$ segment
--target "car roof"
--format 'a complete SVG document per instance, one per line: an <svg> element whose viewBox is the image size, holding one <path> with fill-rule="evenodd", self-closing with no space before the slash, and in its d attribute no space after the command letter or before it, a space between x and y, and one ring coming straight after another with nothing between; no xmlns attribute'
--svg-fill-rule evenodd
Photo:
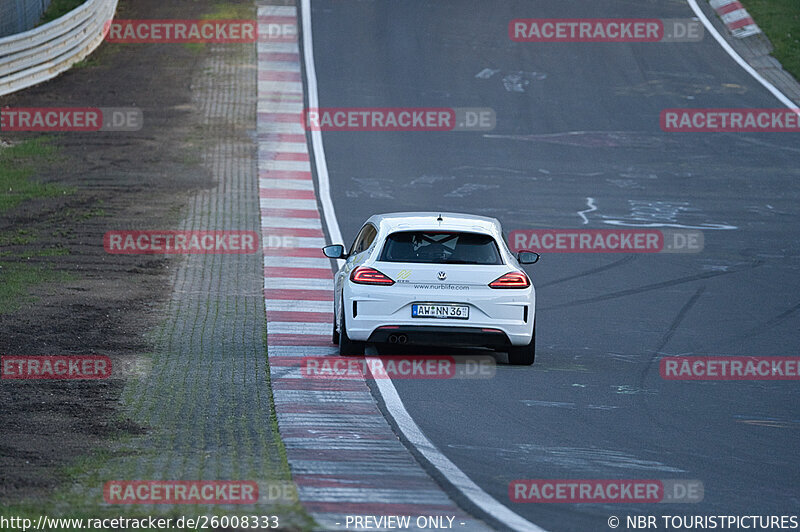
<svg viewBox="0 0 800 532"><path fill-rule="evenodd" d="M438 212L402 212L379 214L374 215L367 220L380 229L384 229L388 232L403 230L450 230L469 231L493 234L497 236L501 235L502 230L499 221L494 218L460 213ZM437 219L441 217L441 222Z"/></svg>

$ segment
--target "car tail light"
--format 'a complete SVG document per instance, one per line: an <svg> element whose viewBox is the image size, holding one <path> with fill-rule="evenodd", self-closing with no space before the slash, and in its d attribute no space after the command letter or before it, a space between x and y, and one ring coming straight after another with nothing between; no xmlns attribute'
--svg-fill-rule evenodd
<svg viewBox="0 0 800 532"><path fill-rule="evenodd" d="M351 281L358 284L381 285L389 286L394 284L393 280L384 274L377 270L372 268L362 266L357 268L351 273L350 278Z"/></svg>
<svg viewBox="0 0 800 532"><path fill-rule="evenodd" d="M489 282L489 287L494 288L514 288L521 289L529 287L531 283L526 275L522 272L517 271L513 271L503 275L490 283Z"/></svg>

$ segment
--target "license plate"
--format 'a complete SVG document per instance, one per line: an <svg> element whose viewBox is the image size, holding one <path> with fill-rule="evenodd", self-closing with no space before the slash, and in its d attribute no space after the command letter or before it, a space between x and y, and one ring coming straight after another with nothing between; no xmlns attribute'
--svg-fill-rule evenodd
<svg viewBox="0 0 800 532"><path fill-rule="evenodd" d="M438 318L461 319L469 319L469 307L465 305L433 304L412 304L411 314L413 318Z"/></svg>

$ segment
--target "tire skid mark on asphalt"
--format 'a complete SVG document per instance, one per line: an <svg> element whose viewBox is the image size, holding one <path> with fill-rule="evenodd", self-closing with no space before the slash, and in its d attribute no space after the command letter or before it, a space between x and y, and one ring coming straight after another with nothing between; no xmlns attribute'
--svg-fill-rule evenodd
<svg viewBox="0 0 800 532"><path fill-rule="evenodd" d="M637 288L619 291L607 294L579 300L562 303L543 308L540 310L551 310L599 302L642 293L687 283L739 272L757 267L761 265L761 261L757 261L749 267L736 270L720 271L712 271L643 286Z"/></svg>
<svg viewBox="0 0 800 532"><path fill-rule="evenodd" d="M699 287L686 303L681 308L665 333L654 351L654 355L649 362L645 371L646 372L650 365L659 357L685 318L706 290L706 286L704 285Z"/></svg>
<svg viewBox="0 0 800 532"><path fill-rule="evenodd" d="M793 315L800 310L800 303L797 303L788 309L752 328L747 330L740 334L732 337L729 343L738 342L749 337L764 333L776 327L784 322Z"/></svg>
<svg viewBox="0 0 800 532"><path fill-rule="evenodd" d="M331 343L333 275L330 262L319 249L326 244L313 183L305 132L300 121L303 105L303 89L297 40L283 39L279 42L262 41L258 43L258 86L257 119L259 194L264 262L264 293L267 317L267 345L275 408L288 459L297 484L300 501L324 530L345 530L345 515L422 515L453 516L460 530L486 530L484 525L465 514L425 472L394 433L379 410L364 379L308 378L301 370L305 357L328 357L338 361L338 348ZM297 24L296 7L258 5L258 24Z"/></svg>
<svg viewBox="0 0 800 532"><path fill-rule="evenodd" d="M621 266L636 259L636 255L631 254L609 264L588 270L584 272L544 283L535 285L537 289L541 289L550 286L588 276Z"/></svg>

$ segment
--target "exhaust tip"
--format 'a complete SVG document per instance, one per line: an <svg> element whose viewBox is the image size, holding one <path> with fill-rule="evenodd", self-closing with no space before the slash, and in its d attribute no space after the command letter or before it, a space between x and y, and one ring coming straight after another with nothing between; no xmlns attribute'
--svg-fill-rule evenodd
<svg viewBox="0 0 800 532"><path fill-rule="evenodd" d="M397 336L397 342L400 344L405 344L407 341L407 336L404 334L402 334Z"/></svg>
<svg viewBox="0 0 800 532"><path fill-rule="evenodd" d="M393 344L398 342L398 335L394 334L390 334L388 338L389 343L391 343Z"/></svg>

